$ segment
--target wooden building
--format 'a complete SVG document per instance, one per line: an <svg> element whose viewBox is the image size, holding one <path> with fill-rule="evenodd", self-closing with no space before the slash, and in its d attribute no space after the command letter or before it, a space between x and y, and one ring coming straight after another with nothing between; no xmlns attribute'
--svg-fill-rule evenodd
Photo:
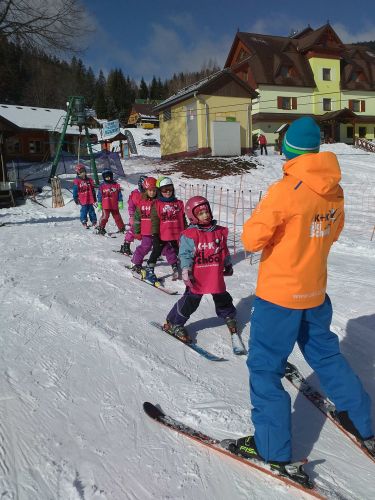
<svg viewBox="0 0 375 500"><path fill-rule="evenodd" d="M160 127L161 158L166 159L172 159L181 157L206 155L225 156L233 156L252 151L252 129L251 114L252 100L259 95L245 82L238 77L229 69L224 69L181 90L156 106L154 110L159 113Z"/></svg>
<svg viewBox="0 0 375 500"><path fill-rule="evenodd" d="M128 125L135 126L141 126L144 124L150 124L155 127L159 127L159 119L158 114L154 112L154 105L151 103L134 103L131 109L128 121Z"/></svg>
<svg viewBox="0 0 375 500"><path fill-rule="evenodd" d="M9 128L5 138L3 148L8 160L16 160L28 162L40 162L47 161L53 157L64 122L66 115L66 110L0 104L0 124ZM79 147L83 146L85 142L84 135L80 134L78 127L68 126L66 131L65 142L63 149L68 152L76 154Z"/></svg>

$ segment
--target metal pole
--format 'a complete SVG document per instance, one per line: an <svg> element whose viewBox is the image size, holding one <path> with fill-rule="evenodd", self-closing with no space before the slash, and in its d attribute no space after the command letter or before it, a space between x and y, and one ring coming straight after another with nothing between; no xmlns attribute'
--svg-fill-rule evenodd
<svg viewBox="0 0 375 500"><path fill-rule="evenodd" d="M89 149L90 155L90 166L93 173L95 183L96 187L99 186L99 180L96 165L95 158L93 154L92 147L88 130L87 126L85 124L85 132Z"/></svg>
<svg viewBox="0 0 375 500"><path fill-rule="evenodd" d="M63 128L59 139L56 151L48 181L50 183L52 178L55 177L57 167L61 153L62 147L64 140L72 109L74 100L75 99L74 97L70 97L68 109L66 115L64 122Z"/></svg>

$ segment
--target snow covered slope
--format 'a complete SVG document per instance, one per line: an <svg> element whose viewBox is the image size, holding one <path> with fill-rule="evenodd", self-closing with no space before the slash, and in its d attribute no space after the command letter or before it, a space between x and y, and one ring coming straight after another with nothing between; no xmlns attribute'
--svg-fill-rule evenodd
<svg viewBox="0 0 375 500"><path fill-rule="evenodd" d="M120 247L123 236L108 240L80 227L77 207L70 201L70 192L64 191L66 206L61 209L44 208L29 201L25 205L0 211L0 243L1 265L0 286L1 345L0 440L0 493L2 499L37 500L57 499L66 500L179 499L222 500L302 498L301 494L162 428L143 415L142 402L150 399L177 418L218 438L241 436L251 431L246 358L233 356L226 327L216 318L211 297L206 296L187 327L202 346L230 360L223 363L210 362L149 326L150 320L162 321L176 298L165 295L134 279L124 265L129 259L111 251ZM343 183L349 205L348 225L330 257L329 291L334 307L333 329L340 337L343 351L375 402L375 240L370 242L372 228L375 223L374 205L368 204L375 191L374 156L343 145L324 146L337 153L343 169ZM293 406L294 458L309 457L307 469L315 481L325 489L329 498L368 499L375 497L375 465L357 449L301 395L285 381ZM226 281L237 307L244 340L248 342L250 309L258 270L239 254L236 258L235 275ZM262 188L280 176L282 161L278 155L258 158L264 165L244 176L245 185ZM133 158L124 164L128 178L122 182L126 198L141 173L150 173L161 165L157 159ZM290 358L313 383L319 385L297 349ZM215 180L216 184L236 186L240 182L238 176ZM51 207L50 192L46 187L42 202ZM165 263L160 263L160 272L169 271ZM183 283L175 285L182 293Z"/></svg>

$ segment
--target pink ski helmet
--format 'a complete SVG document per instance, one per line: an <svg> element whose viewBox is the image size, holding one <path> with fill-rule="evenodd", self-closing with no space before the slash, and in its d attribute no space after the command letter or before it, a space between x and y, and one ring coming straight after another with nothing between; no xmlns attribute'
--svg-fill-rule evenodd
<svg viewBox="0 0 375 500"><path fill-rule="evenodd" d="M75 167L75 172L78 174L83 171L86 172L86 168L84 164L78 163Z"/></svg>
<svg viewBox="0 0 375 500"><path fill-rule="evenodd" d="M146 177L142 184L142 187L145 189L143 190L152 189L156 189L156 179L153 177Z"/></svg>
<svg viewBox="0 0 375 500"><path fill-rule="evenodd" d="M195 224L199 224L199 222L195 214L196 211L198 207L200 207L205 206L208 210L210 214L212 219L213 217L209 202L208 201L205 197L199 196L194 196L188 200L185 206L185 212L187 217L191 223Z"/></svg>

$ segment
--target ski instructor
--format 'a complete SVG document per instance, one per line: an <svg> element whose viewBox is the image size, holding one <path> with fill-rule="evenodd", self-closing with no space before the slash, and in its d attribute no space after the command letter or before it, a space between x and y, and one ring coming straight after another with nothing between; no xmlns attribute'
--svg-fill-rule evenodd
<svg viewBox="0 0 375 500"><path fill-rule="evenodd" d="M262 250L256 293L251 316L251 332L247 365L250 373L250 393L255 434L236 441L236 452L249 458L258 458L281 468L291 462L291 400L281 383L285 372L287 360L296 342L309 365L315 370L326 394L335 405L341 425L351 432L370 453L375 455L375 443L371 420L371 400L340 351L338 338L330 329L332 314L331 300L326 293L328 254L333 243L337 240L344 225L344 195L340 185L341 173L336 155L331 152L320 152L320 129L311 117L302 117L293 122L288 129L283 142L283 151L287 160L283 167L284 177L272 185L249 219L244 224L242 238L245 249L252 252Z"/></svg>

